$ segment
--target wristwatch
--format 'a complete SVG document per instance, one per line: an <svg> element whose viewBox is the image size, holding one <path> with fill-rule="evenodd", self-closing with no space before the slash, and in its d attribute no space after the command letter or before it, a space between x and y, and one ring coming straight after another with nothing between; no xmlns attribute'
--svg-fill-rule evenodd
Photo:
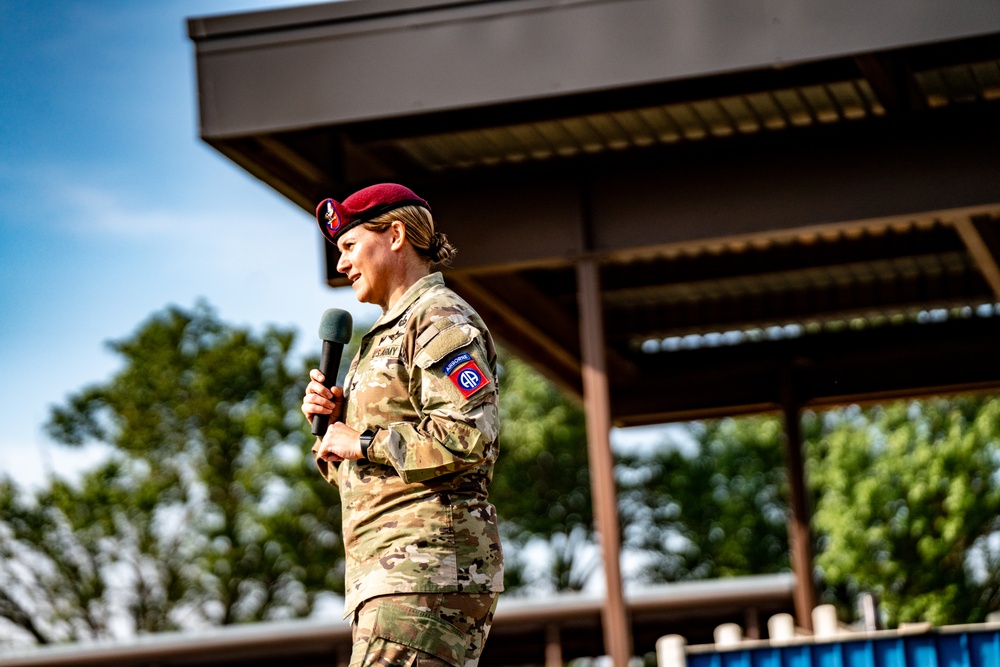
<svg viewBox="0 0 1000 667"><path fill-rule="evenodd" d="M362 459L368 459L368 450L378 430L370 428L360 434L359 439Z"/></svg>

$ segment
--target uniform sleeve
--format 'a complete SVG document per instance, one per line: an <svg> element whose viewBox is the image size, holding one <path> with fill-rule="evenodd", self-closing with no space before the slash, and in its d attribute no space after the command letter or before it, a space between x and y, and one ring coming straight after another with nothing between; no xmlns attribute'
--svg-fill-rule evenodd
<svg viewBox="0 0 1000 667"><path fill-rule="evenodd" d="M392 422L378 432L369 449L369 461L393 466L405 483L418 482L474 467L496 459L495 442L499 431L498 398L494 367L483 333L468 322L454 322L442 320L419 335L409 378L410 399L418 409L419 422Z"/></svg>
<svg viewBox="0 0 1000 667"><path fill-rule="evenodd" d="M311 451L318 469L325 480L332 485L339 487L339 478L338 473L339 465L335 463L331 463L318 457L317 453L321 443L321 439L317 437Z"/></svg>

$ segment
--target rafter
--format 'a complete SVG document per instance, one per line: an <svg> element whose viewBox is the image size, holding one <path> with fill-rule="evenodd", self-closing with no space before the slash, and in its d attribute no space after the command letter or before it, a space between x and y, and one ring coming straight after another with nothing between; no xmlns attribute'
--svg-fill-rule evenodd
<svg viewBox="0 0 1000 667"><path fill-rule="evenodd" d="M991 289L996 300L1000 302L1000 234L997 230L998 225L997 221L987 216L959 218L953 222L956 230Z"/></svg>

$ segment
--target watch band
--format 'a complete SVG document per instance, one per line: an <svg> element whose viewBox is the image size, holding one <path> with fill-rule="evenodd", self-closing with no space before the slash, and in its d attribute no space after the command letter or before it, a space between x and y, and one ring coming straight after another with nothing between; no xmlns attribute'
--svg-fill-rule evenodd
<svg viewBox="0 0 1000 667"><path fill-rule="evenodd" d="M372 441L377 433L377 429L370 428L360 434L359 439L362 459L368 460L368 451Z"/></svg>

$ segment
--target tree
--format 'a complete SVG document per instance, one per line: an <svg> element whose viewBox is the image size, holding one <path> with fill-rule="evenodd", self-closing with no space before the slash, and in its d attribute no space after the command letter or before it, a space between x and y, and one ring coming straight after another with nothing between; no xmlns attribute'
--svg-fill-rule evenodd
<svg viewBox="0 0 1000 667"><path fill-rule="evenodd" d="M681 454L669 441L651 453L615 456L624 551L641 558L642 568L631 575L650 583L788 570L786 484L781 422L771 417L734 419L691 425L691 433L700 448L696 456ZM501 354L501 452L491 487L491 498L497 506L508 549L507 588L543 587L556 590L580 590L597 567L584 416L580 406L563 396L552 384L518 359ZM527 574L521 557L529 544L544 544L549 566L538 581Z"/></svg>
<svg viewBox="0 0 1000 667"><path fill-rule="evenodd" d="M182 599L185 561L178 557L176 536L158 539L154 531L155 511L159 488L120 462L113 461L84 476L78 488L58 479L28 502L10 481L5 479L0 495L4 532L0 547L3 557L0 582L0 615L41 643L108 636L119 608L125 608L138 630L152 630L173 628L166 612Z"/></svg>
<svg viewBox="0 0 1000 667"><path fill-rule="evenodd" d="M644 566L638 574L643 581L664 582L777 572L788 570L786 479L781 421L770 416L720 420L690 425L689 430L698 447L696 453L685 453L667 443L652 452L619 457L619 502L623 526L623 548L642 555Z"/></svg>
<svg viewBox="0 0 1000 667"><path fill-rule="evenodd" d="M843 619L855 619L858 593L873 592L880 598L884 620L891 628L901 622L926 620L938 624L982 621L988 612L1000 609L1000 396L896 402L864 410L854 406L803 416L807 481L812 494L814 539L822 599L839 604ZM645 557L641 577L650 581L670 581L788 570L786 485L780 420L764 416L708 422L689 426L699 449L692 457L666 445L651 453L622 458L619 462L620 505L623 518L624 548Z"/></svg>
<svg viewBox="0 0 1000 667"><path fill-rule="evenodd" d="M840 604L843 618L854 618L856 594L867 590L879 594L888 625L911 620L928 620L940 624L982 620L986 612L1000 608L1000 397L962 397L921 402L897 402L867 410L848 407L802 417L807 474L814 510L813 532L822 599ZM779 417L758 416L688 424L697 453L685 453L668 441L653 451L615 457L624 548L632 563L642 563L631 575L649 583L788 571L788 507L783 426ZM501 452L491 493L502 517L506 540L517 549L507 580L515 587L534 584L518 557L526 544L543 542L550 557L543 583L555 590L578 589L596 564L586 560L594 545L584 422L581 410L522 362L502 355L501 392L502 423Z"/></svg>
<svg viewBox="0 0 1000 667"><path fill-rule="evenodd" d="M500 454L490 488L490 499L498 508L504 537L509 546L505 554L507 565L506 586L512 590L534 584L558 590L580 590L597 564L588 556L586 546L593 543L593 518L586 441L585 417L580 406L567 399L554 385L522 361L501 351L499 376L501 421ZM540 582L526 575L525 564L519 559L525 546L533 541L546 543L551 565Z"/></svg>
<svg viewBox="0 0 1000 667"><path fill-rule="evenodd" d="M852 409L809 418L809 428L819 434L810 444L808 479L818 498L813 522L822 546L816 561L830 590L830 598L849 608L851 596L866 590L879 595L888 625L923 620L939 624L982 621L1000 603L1000 549L990 543L1000 530L1000 396L899 402L867 411Z"/></svg>
<svg viewBox="0 0 1000 667"><path fill-rule="evenodd" d="M27 500L9 480L0 485L0 542L4 558L0 571L0 616L39 643L110 635L115 624L139 632L307 615L324 592L343 592L343 553L337 492L319 477L307 452L311 437L298 409L308 368L289 368L293 333L269 327L261 336L223 323L202 303L189 312L173 307L154 315L130 337L109 345L123 360L122 369L106 383L85 389L54 410L47 429L56 440L71 447L95 440L111 447L113 455L105 465L82 476L77 485L55 478L50 487Z"/></svg>
<svg viewBox="0 0 1000 667"><path fill-rule="evenodd" d="M48 428L55 439L71 447L95 440L111 447L111 459L72 482L53 477L48 487L29 496L8 479L0 479L0 622L39 643L159 630L307 615L323 593L344 591L338 493L318 476L307 450L312 438L298 408L311 359L292 363L293 333L269 327L262 335L221 323L207 305L188 312L174 307L154 315L130 337L110 345L124 363L109 381L82 390L53 411ZM1000 605L1000 397L969 397L805 414L803 424L823 598L849 608L860 591L877 592L890 626L909 619L948 623L980 620ZM644 562L637 576L644 581L675 581L788 570L786 486L782 426L778 418L762 416L689 425L697 453L684 453L668 442L653 451L615 457L624 549ZM597 568L583 410L524 363L501 352L498 380L501 392L501 452L491 487L507 549L507 587L579 591ZM548 566L540 575L527 568L524 547L541 544L548 555Z"/></svg>

